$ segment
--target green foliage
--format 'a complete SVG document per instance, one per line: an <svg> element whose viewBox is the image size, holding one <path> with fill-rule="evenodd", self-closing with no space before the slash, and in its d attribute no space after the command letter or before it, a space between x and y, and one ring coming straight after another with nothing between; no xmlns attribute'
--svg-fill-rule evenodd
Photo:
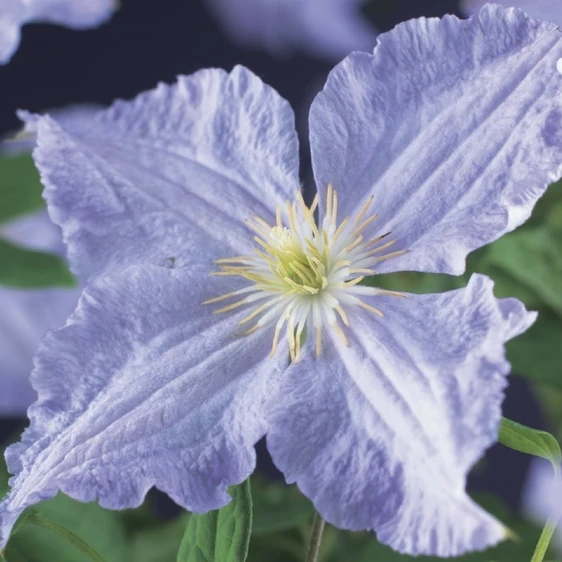
<svg viewBox="0 0 562 562"><path fill-rule="evenodd" d="M192 514L189 518L177 557L177 562L244 562L247 557L252 525L252 500L249 479L246 482L238 486L231 488L232 501L222 509L210 512L204 515Z"/></svg>
<svg viewBox="0 0 562 562"><path fill-rule="evenodd" d="M132 553L131 558L132 562L176 562L178 552L190 515L185 513L169 523L163 524L155 524L145 529L140 530L134 533L131 539L131 544Z"/></svg>
<svg viewBox="0 0 562 562"><path fill-rule="evenodd" d="M508 447L521 452L549 460L553 465L555 471L559 471L562 458L560 446L556 439L548 432L537 430L520 424L506 418L502 418L500 430L498 438L499 442Z"/></svg>
<svg viewBox="0 0 562 562"><path fill-rule="evenodd" d="M124 527L117 512L106 510L95 503L81 503L59 493L55 498L41 503L26 511L19 520L5 553L6 561L11 562L41 562L46 561L69 562L92 562L92 558L80 550L73 544L52 530L32 524L25 518L34 516L62 527L74 534L102 556L106 562L133 562ZM0 464L0 490L6 490L8 475L3 460Z"/></svg>
<svg viewBox="0 0 562 562"><path fill-rule="evenodd" d="M17 156L0 156L0 223L14 217L40 209L44 204L41 196L42 188L38 174L30 154L25 154Z"/></svg>
<svg viewBox="0 0 562 562"><path fill-rule="evenodd" d="M65 261L57 256L19 247L7 241L0 239L0 284L20 288L70 287L75 286L76 282Z"/></svg>

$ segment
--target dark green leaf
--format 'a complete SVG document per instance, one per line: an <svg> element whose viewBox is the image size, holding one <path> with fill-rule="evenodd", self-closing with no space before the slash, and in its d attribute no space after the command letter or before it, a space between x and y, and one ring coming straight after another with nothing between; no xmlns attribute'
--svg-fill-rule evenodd
<svg viewBox="0 0 562 562"><path fill-rule="evenodd" d="M512 449L528 454L550 460L557 472L559 469L562 455L559 443L552 435L547 432L533 429L510 420L503 417L498 438L499 442Z"/></svg>
<svg viewBox="0 0 562 562"><path fill-rule="evenodd" d="M520 229L502 238L491 245L480 265L481 271L486 271L486 267L490 265L498 268L509 274L512 279L522 286L533 292L546 305L562 316L562 292L560 288L560 280L562 276L562 237L543 226L538 227Z"/></svg>
<svg viewBox="0 0 562 562"><path fill-rule="evenodd" d="M44 204L41 196L42 188L37 171L30 154L15 156L0 156L0 223L19 215L40 209Z"/></svg>
<svg viewBox="0 0 562 562"><path fill-rule="evenodd" d="M231 489L232 501L222 509L210 512L204 515L192 514L189 518L177 557L177 562L244 562L247 557L252 525L252 501L249 479L246 482Z"/></svg>
<svg viewBox="0 0 562 562"><path fill-rule="evenodd" d="M141 530L134 534L132 542L132 562L176 562L177 555L185 530L190 515L186 514L181 516L169 523L161 524Z"/></svg>
<svg viewBox="0 0 562 562"><path fill-rule="evenodd" d="M540 309L536 322L526 332L507 343L507 356L512 365L513 372L537 381L562 388L562 338L562 318L548 309Z"/></svg>
<svg viewBox="0 0 562 562"><path fill-rule="evenodd" d="M252 480L253 512L253 521L252 536L259 535L277 533L298 527L304 523L309 523L312 519L314 511L311 503L300 492L295 486L289 486L285 484L268 482L254 476Z"/></svg>
<svg viewBox="0 0 562 562"><path fill-rule="evenodd" d="M70 287L74 286L76 283L65 261L57 256L22 248L4 240L0 240L0 284L20 288Z"/></svg>

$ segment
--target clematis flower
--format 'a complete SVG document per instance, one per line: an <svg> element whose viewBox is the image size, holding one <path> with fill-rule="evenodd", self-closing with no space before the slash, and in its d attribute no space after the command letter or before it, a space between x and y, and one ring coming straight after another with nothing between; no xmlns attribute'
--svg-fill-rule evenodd
<svg viewBox="0 0 562 562"><path fill-rule="evenodd" d="M530 469L528 478L523 493L523 510L531 520L535 521L539 525L544 525L550 517L556 517L562 521L562 478L559 472L555 473L551 464L547 461L540 459L534 459ZM562 529L559 527L554 535L552 543L558 553L562 553Z"/></svg>
<svg viewBox="0 0 562 562"><path fill-rule="evenodd" d="M465 491L466 474L496 438L507 372L504 343L526 329L536 317L514 299L495 299L490 279L476 274L464 289L434 295L398 294L376 288L376 273L407 270L461 274L467 253L523 223L545 188L562 174L562 77L555 67L562 54L561 33L555 25L533 20L520 11L488 6L468 22L452 17L412 20L381 36L373 54L353 53L335 68L310 109L310 144L318 193L309 209L299 193L297 137L291 107L247 68L204 70L102 111L88 130L71 133L47 117L39 119L37 159L51 216L62 228L74 272L90 281L66 327L46 335L36 356L32 382L40 397L29 410L30 424L21 441L7 450L12 490L0 507L0 545L5 545L14 522L25 508L61 490L82 502L97 499L105 507L119 509L139 505L148 489L155 485L188 510L203 513L228 503L227 486L244 481L255 468L255 443L264 435L276 466L307 495L329 523L350 530L374 529L380 540L405 553L450 556L492 545L506 536L503 525L472 502Z"/></svg>
<svg viewBox="0 0 562 562"><path fill-rule="evenodd" d="M544 20L551 21L558 24L562 24L562 6L558 0L508 0L499 3L505 6L510 6L522 9L532 16ZM479 11L486 2L485 0L461 0L461 9L468 15L472 15Z"/></svg>
<svg viewBox="0 0 562 562"><path fill-rule="evenodd" d="M360 8L365 0L240 0L236 2L229 0L208 0L209 5L219 21L236 43L266 49L273 54L280 55L299 49L329 60L339 60L354 50L372 51L375 43L376 32L361 12Z"/></svg>
<svg viewBox="0 0 562 562"><path fill-rule="evenodd" d="M31 403L35 400L36 396L29 382L29 376L32 370L32 359L46 330L62 326L67 318L74 309L80 293L79 288L58 288L35 290L23 290L4 287L0 288L0 416L23 416ZM33 249L64 256L64 248L61 237L60 229L49 220L45 210L0 225L0 236L16 244Z"/></svg>
<svg viewBox="0 0 562 562"><path fill-rule="evenodd" d="M0 4L0 64L7 64L19 46L21 35L21 26L28 23L49 23L61 25L75 29L85 29L98 26L109 19L117 7L117 0L3 0Z"/></svg>

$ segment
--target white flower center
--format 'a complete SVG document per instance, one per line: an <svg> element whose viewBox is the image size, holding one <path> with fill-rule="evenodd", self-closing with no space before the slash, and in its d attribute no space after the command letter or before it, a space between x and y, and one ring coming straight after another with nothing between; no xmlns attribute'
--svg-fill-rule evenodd
<svg viewBox="0 0 562 562"><path fill-rule="evenodd" d="M405 296L400 293L359 285L365 276L375 274L374 266L381 261L403 254L406 250L383 254L396 240L386 241L387 233L368 240L364 239L364 231L377 217L376 213L365 218L374 198L369 198L354 218L346 217L338 226L337 222L338 202L337 194L329 183L327 191L326 211L320 227L316 225L313 215L318 203L318 195L309 209L298 191L296 203L286 203L288 226L283 226L281 205L276 210L276 224L272 226L256 215L248 224L257 234L254 239L260 247L256 247L254 256L242 256L215 260L221 270L210 275L240 276L251 282L247 287L209 300L202 304L210 304L242 296L242 299L215 311L220 314L247 305L254 305L251 313L238 323L242 325L253 324L241 335L247 335L265 326L276 323L271 355L275 354L281 332L285 326L292 361L298 362L301 355L301 343L304 330L316 333L316 354L320 355L322 344L322 329L331 329L349 346L342 325L348 327L349 321L345 310L357 305L383 318L382 312L362 299L378 295Z"/></svg>

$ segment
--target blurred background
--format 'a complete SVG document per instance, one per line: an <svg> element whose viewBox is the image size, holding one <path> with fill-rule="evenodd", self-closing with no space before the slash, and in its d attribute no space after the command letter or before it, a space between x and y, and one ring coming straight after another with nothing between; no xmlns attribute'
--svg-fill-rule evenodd
<svg viewBox="0 0 562 562"><path fill-rule="evenodd" d="M295 111L301 140L302 179L309 177L309 161L306 125L309 104L339 57L310 48L295 38L282 46L247 45L233 40L236 35L217 15L219 1L202 0L121 0L121 6L109 21L96 29L77 31L54 25L33 24L23 27L21 45L9 64L0 67L0 136L13 133L20 125L15 113L18 108L40 112L79 103L108 105L117 98L131 98L161 81L172 82L178 74L188 74L205 67L221 67L228 70L238 63L249 67L290 102ZM560 383L552 383L559 374L562 338L562 312L545 296L537 304L546 311L547 322L525 342L512 351L515 372L508 391L503 414L521 423L556 433L561 428ZM530 458L497 445L472 473L470 487L474 493L493 494L499 501L480 495L505 520L517 516ZM290 493L296 510L287 520L298 521L298 532L288 524L266 529L254 542L283 541L290 546L280 560L290 560L291 541L297 543L310 514L309 506L277 484L267 483L279 477L260 444L260 476L254 489L263 491L256 501L256 509L279 511ZM460 13L456 0L373 0L358 8L365 23L380 32L388 31L400 22L415 17ZM505 296L521 296L534 290L529 281L512 274L511 265L486 251L472 259L472 268L494 276ZM325 560L379 560L383 562L408 560L383 549L375 559L374 546L359 545L360 538L331 530L326 540L341 542ZM448 289L451 281L428 281L414 276L388 280L390 285L420 292ZM4 442L15 437L25 424L25 417L17 413L0 414L0 437ZM1 209L7 197L7 189L21 181L13 170L8 177L1 164L0 168L0 222L4 219ZM166 501L154 495L149 512L167 517L176 512ZM540 228L542 224L559 220L546 217L550 203L544 203L527 228ZM151 519L145 512L126 514L126 529L134 529ZM508 551L494 554L496 560L525 560ZM366 557L348 558L342 553L354 545ZM167 558L161 553L141 559L167 562ZM278 560L272 554L258 554L255 560ZM139 552L151 542L145 533L140 540ZM551 201L560 202L560 189L554 187ZM465 560L489 560L493 555L476 555ZM541 367L536 369L533 354L540 354ZM552 250L560 266L560 245ZM501 253L504 257L512 251L509 241ZM536 536L535 526L520 532ZM514 240L513 249L526 245ZM30 181L38 191L37 177ZM321 38L325 30L315 29ZM0 357L0 369L7 363ZM8 336L0 330L0 338Z"/></svg>

